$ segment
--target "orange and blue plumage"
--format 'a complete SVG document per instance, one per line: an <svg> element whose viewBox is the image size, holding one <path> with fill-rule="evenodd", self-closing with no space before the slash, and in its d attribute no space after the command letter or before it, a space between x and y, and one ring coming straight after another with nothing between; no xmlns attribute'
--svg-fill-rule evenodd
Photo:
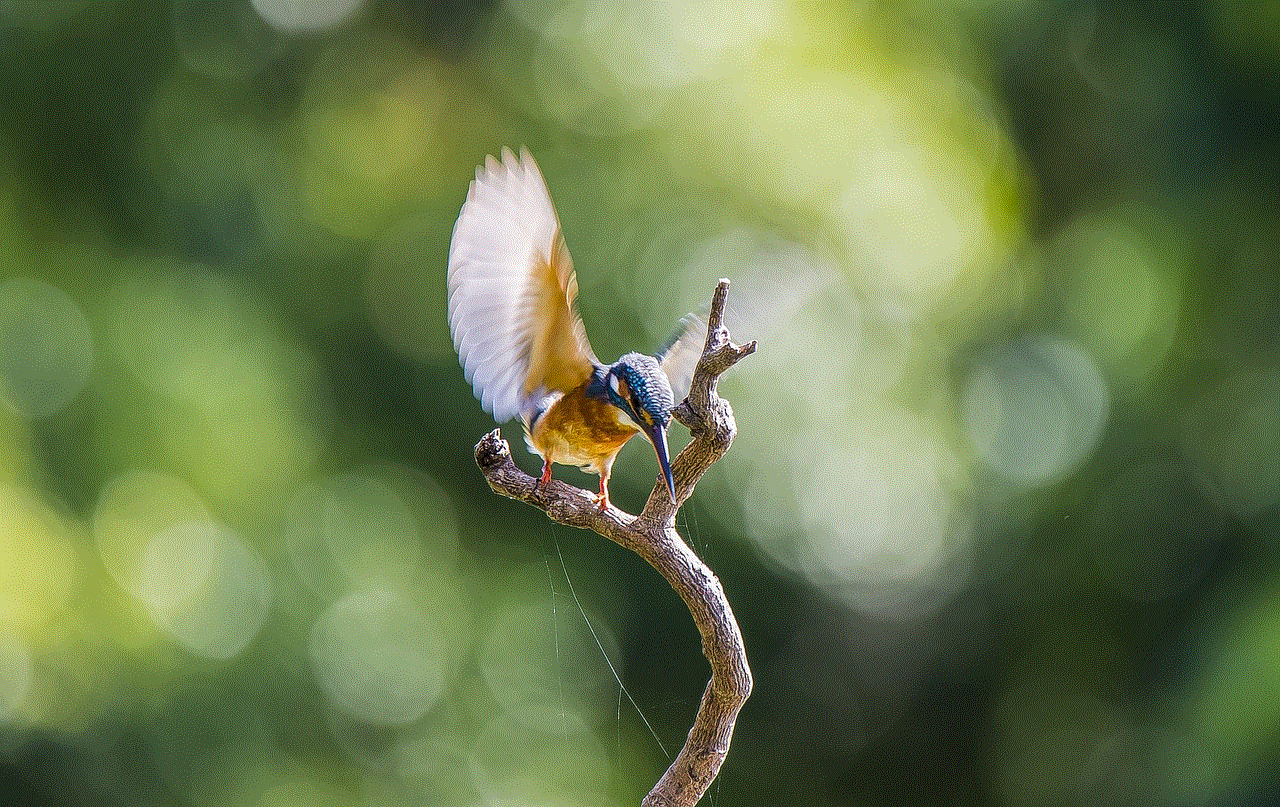
<svg viewBox="0 0 1280 807"><path fill-rule="evenodd" d="M451 237L448 278L450 327L465 375L484 407L501 423L520 416L528 446L544 460L540 484L550 482L552 463L575 465L600 476L599 504L608 507L608 481L613 462L623 445L637 433L644 433L654 448L669 494L675 498L666 437L673 404L685 398L707 326L693 315L684 317L676 334L656 356L628 352L611 365L601 364L590 347L577 307L577 280L554 207L539 169L525 149L518 156L504 148L500 161L490 156L477 171Z"/></svg>

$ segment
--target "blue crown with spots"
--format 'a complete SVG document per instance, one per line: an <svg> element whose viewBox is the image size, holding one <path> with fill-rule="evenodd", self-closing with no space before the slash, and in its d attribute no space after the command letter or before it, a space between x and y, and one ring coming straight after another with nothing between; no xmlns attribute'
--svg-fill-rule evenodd
<svg viewBox="0 0 1280 807"><path fill-rule="evenodd" d="M670 414L674 406L673 394L669 382L658 361L651 356L639 353L629 353L622 356L613 367L615 373L625 380L635 404L644 409L656 422L665 427L670 419Z"/></svg>

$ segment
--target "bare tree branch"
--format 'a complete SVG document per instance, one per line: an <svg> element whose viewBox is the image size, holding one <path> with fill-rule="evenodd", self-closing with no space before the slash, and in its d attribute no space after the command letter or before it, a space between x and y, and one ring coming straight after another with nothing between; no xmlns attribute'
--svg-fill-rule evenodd
<svg viewBox="0 0 1280 807"><path fill-rule="evenodd" d="M674 411L674 417L690 429L692 439L671 464L677 499L673 503L660 476L641 513L635 517L613 507L599 511L594 495L557 480L543 487L513 464L509 446L496 430L483 437L474 450L476 461L493 491L542 509L555 522L592 530L641 556L662 575L685 602L701 635L703 653L711 665L711 677L685 744L657 784L642 802L642 807L694 807L717 775L727 754L737 715L753 686L740 631L719 581L683 540L674 527L676 512L708 469L727 452L737 431L731 408L716 391L718 377L756 348L755 342L735 346L722 321L730 281L721 278L716 287L709 312L707 341L693 376L690 394Z"/></svg>

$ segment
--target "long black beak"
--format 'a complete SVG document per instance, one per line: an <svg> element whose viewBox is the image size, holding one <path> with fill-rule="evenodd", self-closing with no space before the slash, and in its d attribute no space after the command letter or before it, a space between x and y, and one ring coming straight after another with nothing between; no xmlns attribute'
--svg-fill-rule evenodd
<svg viewBox="0 0 1280 807"><path fill-rule="evenodd" d="M655 423L645 430L655 450L659 464L668 487L672 502L675 500L674 482L669 462L666 429Z"/></svg>

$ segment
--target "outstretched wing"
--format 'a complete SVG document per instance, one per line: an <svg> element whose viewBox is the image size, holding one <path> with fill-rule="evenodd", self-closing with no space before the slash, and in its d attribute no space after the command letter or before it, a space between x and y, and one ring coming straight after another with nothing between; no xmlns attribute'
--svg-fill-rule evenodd
<svg viewBox="0 0 1280 807"><path fill-rule="evenodd" d="M576 307L577 281L555 211L539 169L526 149L517 157L508 149L502 150L501 161L489 156L472 182L452 235L448 270L449 318L452 335L465 375L484 407L501 423L517 416L548 392L571 390L587 378L597 362Z"/></svg>
<svg viewBox="0 0 1280 807"><path fill-rule="evenodd" d="M681 319L675 332L666 343L655 355L668 378L677 406L688 394L695 367L702 354L706 340L708 327L705 315L690 313Z"/></svg>

